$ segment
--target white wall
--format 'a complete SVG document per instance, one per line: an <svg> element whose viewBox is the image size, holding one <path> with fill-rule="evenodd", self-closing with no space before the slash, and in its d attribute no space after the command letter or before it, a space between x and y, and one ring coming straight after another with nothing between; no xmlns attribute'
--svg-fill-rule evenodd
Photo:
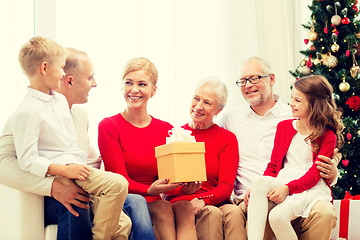
<svg viewBox="0 0 360 240"><path fill-rule="evenodd" d="M277 77L275 90L287 103L290 95L289 85L294 81L288 72L296 67L301 58L298 52L302 47L305 34L300 25L309 19L310 14L306 6L311 0L274 0L270 1L260 0L184 0L180 1L160 0L108 0L104 1L88 0L38 0L30 1L12 0L5 5L2 23L11 38L1 38L1 47L5 52L0 59L5 75L0 81L9 85L2 84L1 92L2 114L0 121L1 127L25 93L26 80L18 67L17 54L22 43L33 35L43 35L54 39L66 47L73 47L86 51L93 60L98 87L91 91L89 101L84 107L88 110L90 121L90 133L93 145L97 145L97 124L105 117L118 113L124 109L125 105L120 88L120 80L125 62L131 58L141 56L146 57L153 61L159 70L158 92L149 103L149 112L154 116L168 121L175 125L184 124L188 119L188 111L193 89L198 82L207 76L217 76L225 82L229 91L229 100L225 111L244 103L239 89L235 84L239 67L243 59L257 55L269 60Z"/></svg>

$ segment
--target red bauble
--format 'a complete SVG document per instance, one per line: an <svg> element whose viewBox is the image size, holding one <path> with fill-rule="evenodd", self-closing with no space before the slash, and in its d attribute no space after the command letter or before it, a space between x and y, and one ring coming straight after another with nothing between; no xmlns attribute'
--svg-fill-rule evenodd
<svg viewBox="0 0 360 240"><path fill-rule="evenodd" d="M324 27L324 33L327 34L328 34L328 28L326 27Z"/></svg>
<svg viewBox="0 0 360 240"><path fill-rule="evenodd" d="M352 137L351 133L347 133L346 136L349 141L353 138Z"/></svg>
<svg viewBox="0 0 360 240"><path fill-rule="evenodd" d="M343 24L349 24L350 20L349 22L349 18L345 17L341 20L342 25Z"/></svg>
<svg viewBox="0 0 360 240"><path fill-rule="evenodd" d="M359 12L359 9L357 5L353 5L352 8L354 10L357 12Z"/></svg>
<svg viewBox="0 0 360 240"><path fill-rule="evenodd" d="M315 51L316 49L317 48L313 45L308 49L311 51Z"/></svg>
<svg viewBox="0 0 360 240"><path fill-rule="evenodd" d="M349 164L349 160L348 159L344 159L343 161L342 159L342 163L345 167Z"/></svg>

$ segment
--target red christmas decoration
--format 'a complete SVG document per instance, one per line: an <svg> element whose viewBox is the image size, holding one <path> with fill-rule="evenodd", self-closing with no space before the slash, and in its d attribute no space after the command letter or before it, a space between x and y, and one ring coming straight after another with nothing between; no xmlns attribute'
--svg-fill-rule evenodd
<svg viewBox="0 0 360 240"><path fill-rule="evenodd" d="M346 56L349 57L350 56L350 52L349 48L346 52Z"/></svg>
<svg viewBox="0 0 360 240"><path fill-rule="evenodd" d="M328 28L326 27L324 27L324 33L327 34L328 34Z"/></svg>
<svg viewBox="0 0 360 240"><path fill-rule="evenodd" d="M304 43L307 44L308 44L309 40L310 39L304 39Z"/></svg>
<svg viewBox="0 0 360 240"><path fill-rule="evenodd" d="M355 111L358 111L360 107L360 97L358 96L353 96L349 98L348 99L345 103L352 109Z"/></svg>
<svg viewBox="0 0 360 240"><path fill-rule="evenodd" d="M333 24L330 25L334 28L332 31L332 32L336 34L337 37L338 35L338 30L337 30L335 25Z"/></svg>
<svg viewBox="0 0 360 240"><path fill-rule="evenodd" d="M352 8L354 10L357 12L359 12L359 9L357 5L353 5Z"/></svg>
<svg viewBox="0 0 360 240"><path fill-rule="evenodd" d="M311 51L315 51L316 49L317 48L313 45L308 49Z"/></svg>
<svg viewBox="0 0 360 240"><path fill-rule="evenodd" d="M348 159L344 159L343 161L342 159L342 163L345 167L349 164L349 160Z"/></svg>
<svg viewBox="0 0 360 240"><path fill-rule="evenodd" d="M349 24L350 20L349 22L349 18L345 17L341 20L342 24Z"/></svg>
<svg viewBox="0 0 360 240"><path fill-rule="evenodd" d="M346 136L349 141L353 138L352 137L351 133L347 133Z"/></svg>
<svg viewBox="0 0 360 240"><path fill-rule="evenodd" d="M306 61L306 65L309 69L310 68L312 67L312 63L311 59L312 57L310 53L309 59L310 60Z"/></svg>

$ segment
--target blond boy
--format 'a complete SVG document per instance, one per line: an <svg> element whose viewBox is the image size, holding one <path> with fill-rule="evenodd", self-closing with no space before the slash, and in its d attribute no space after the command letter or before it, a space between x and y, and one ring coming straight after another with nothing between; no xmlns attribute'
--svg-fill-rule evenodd
<svg viewBox="0 0 360 240"><path fill-rule="evenodd" d="M116 233L119 227L119 218L127 193L128 182L120 175L102 171L86 166L86 153L78 147L75 128L66 99L62 94L52 91L60 87L60 82L64 75L63 67L65 66L66 52L59 44L49 39L41 37L32 37L21 49L19 55L19 62L25 74L29 79L28 93L10 119L13 136L20 167L24 170L40 176L53 175L59 175L74 179L77 184L85 190L99 199L97 206L93 209L94 216L93 239L121 239Z"/></svg>

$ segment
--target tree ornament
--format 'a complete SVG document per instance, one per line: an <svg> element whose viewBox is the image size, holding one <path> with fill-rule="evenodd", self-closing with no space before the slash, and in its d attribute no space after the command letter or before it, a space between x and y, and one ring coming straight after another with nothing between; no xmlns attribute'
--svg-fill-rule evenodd
<svg viewBox="0 0 360 240"><path fill-rule="evenodd" d="M332 53L328 53L326 57L324 58L323 56L324 60L324 65L330 68L334 68L336 65L337 67L338 59L334 56L330 54Z"/></svg>
<svg viewBox="0 0 360 240"><path fill-rule="evenodd" d="M311 51L316 51L316 47L313 45L308 49Z"/></svg>
<svg viewBox="0 0 360 240"><path fill-rule="evenodd" d="M353 138L352 137L351 133L347 133L346 136L349 141Z"/></svg>
<svg viewBox="0 0 360 240"><path fill-rule="evenodd" d="M336 42L331 46L331 50L334 52L338 52L339 48L339 46Z"/></svg>
<svg viewBox="0 0 360 240"><path fill-rule="evenodd" d="M308 36L308 39L311 41L315 41L317 38L318 34L315 32L313 27L312 27L310 32Z"/></svg>
<svg viewBox="0 0 360 240"><path fill-rule="evenodd" d="M326 8L329 13L331 13L333 11L333 7L331 5L327 5Z"/></svg>
<svg viewBox="0 0 360 240"><path fill-rule="evenodd" d="M309 68L313 67L312 66L312 61L311 60L312 56L310 53L309 59L310 60L306 61L306 66Z"/></svg>
<svg viewBox="0 0 360 240"><path fill-rule="evenodd" d="M342 159L342 163L345 167L348 166L349 162L349 160L348 159L344 159L343 161Z"/></svg>
<svg viewBox="0 0 360 240"><path fill-rule="evenodd" d="M349 57L350 56L350 52L349 48L346 52L346 56Z"/></svg>
<svg viewBox="0 0 360 240"><path fill-rule="evenodd" d="M358 130L357 133L360 138L360 130Z"/></svg>
<svg viewBox="0 0 360 240"><path fill-rule="evenodd" d="M360 108L360 97L358 96L353 96L349 98L348 99L345 103L350 107L348 108L350 108L355 111L358 111Z"/></svg>
<svg viewBox="0 0 360 240"><path fill-rule="evenodd" d="M300 62L300 66L305 66L306 64L306 60L304 59Z"/></svg>
<svg viewBox="0 0 360 240"><path fill-rule="evenodd" d="M327 34L328 34L329 30L327 26L327 19L325 22L324 33Z"/></svg>
<svg viewBox="0 0 360 240"><path fill-rule="evenodd" d="M311 73L311 69L307 66L306 65L302 67L301 66L300 73L303 75L309 75Z"/></svg>
<svg viewBox="0 0 360 240"><path fill-rule="evenodd" d="M350 74L353 78L357 78L359 71L360 67L356 65L353 65L350 69Z"/></svg>
<svg viewBox="0 0 360 240"><path fill-rule="evenodd" d="M304 39L304 43L307 45L309 41L309 39Z"/></svg>
<svg viewBox="0 0 360 240"><path fill-rule="evenodd" d="M350 21L349 18L345 17L341 20L342 25L343 24L349 24Z"/></svg>
<svg viewBox="0 0 360 240"><path fill-rule="evenodd" d="M340 25L341 21L341 17L338 15L334 15L331 19L331 23L335 25L336 26Z"/></svg>
<svg viewBox="0 0 360 240"><path fill-rule="evenodd" d="M353 65L350 69L350 74L353 78L357 78L359 74L360 67L359 67L355 58L355 54L354 53L352 54L353 58Z"/></svg>
<svg viewBox="0 0 360 240"><path fill-rule="evenodd" d="M339 87L340 91L345 92L347 92L350 88L350 84L344 80L342 83L340 83Z"/></svg>
<svg viewBox="0 0 360 240"><path fill-rule="evenodd" d="M359 10L358 6L354 4L352 7L353 10L355 10L355 12L359 12Z"/></svg>
<svg viewBox="0 0 360 240"><path fill-rule="evenodd" d="M320 64L321 64L321 60L318 58L317 57L314 61L314 65L317 66Z"/></svg>

